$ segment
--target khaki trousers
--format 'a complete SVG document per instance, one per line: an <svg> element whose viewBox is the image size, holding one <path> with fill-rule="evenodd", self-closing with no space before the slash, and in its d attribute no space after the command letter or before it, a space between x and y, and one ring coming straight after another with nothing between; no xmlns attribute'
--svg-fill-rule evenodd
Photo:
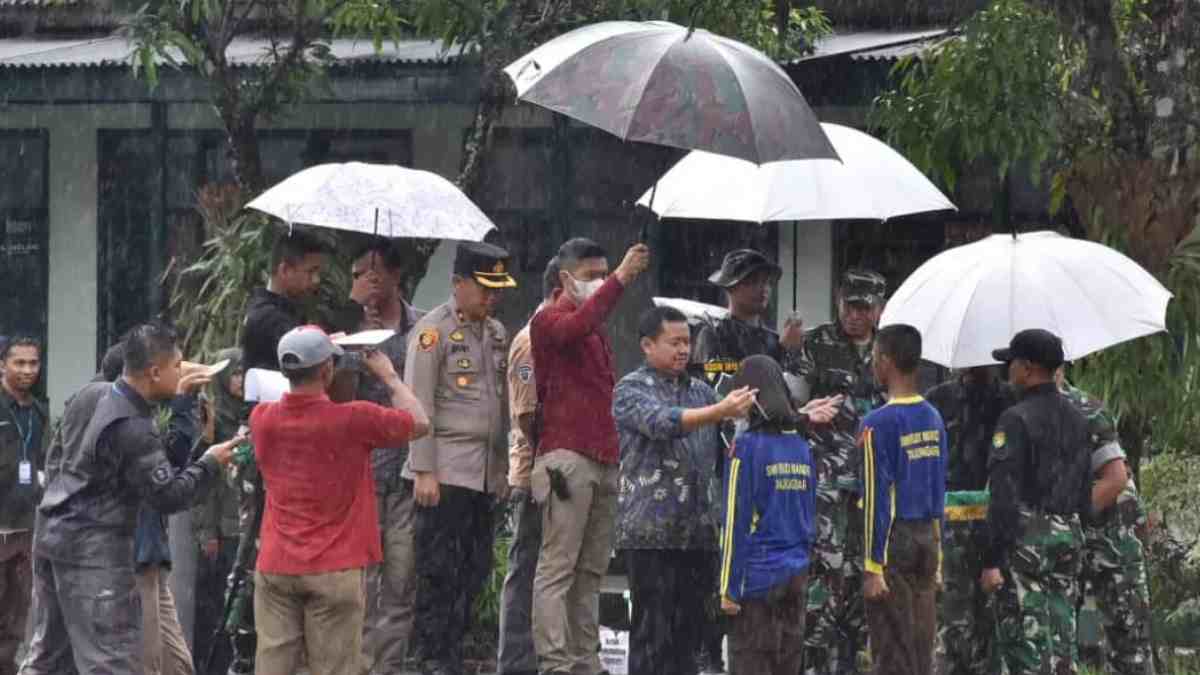
<svg viewBox="0 0 1200 675"><path fill-rule="evenodd" d="M254 602L257 634L256 675L295 675L303 656L307 656L307 663L311 675L359 675L362 671L362 638L364 615L363 569L299 576L266 574L256 571Z"/></svg>
<svg viewBox="0 0 1200 675"><path fill-rule="evenodd" d="M569 672L575 675L596 675L604 670L599 660L598 611L598 594L610 560L618 498L619 466L601 464L574 451L560 449L536 458L531 480L534 499L541 505L543 537L534 584L533 622L535 644L542 673ZM568 494L566 499L551 492L547 469L559 470L565 478Z"/></svg>
<svg viewBox="0 0 1200 675"><path fill-rule="evenodd" d="M193 659L184 636L168 581L170 569L156 565L150 565L136 572L136 582L141 601L143 654L143 672L147 675L194 675Z"/></svg>

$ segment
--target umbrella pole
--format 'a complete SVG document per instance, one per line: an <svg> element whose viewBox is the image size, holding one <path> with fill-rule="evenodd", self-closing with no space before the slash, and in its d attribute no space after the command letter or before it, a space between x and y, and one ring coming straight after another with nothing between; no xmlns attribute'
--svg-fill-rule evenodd
<svg viewBox="0 0 1200 675"><path fill-rule="evenodd" d="M792 235L793 235L792 246L792 311L795 312L798 308L798 221L793 220Z"/></svg>
<svg viewBox="0 0 1200 675"><path fill-rule="evenodd" d="M649 235L649 219L643 222L639 238L642 243L649 243L648 239ZM652 187L648 207L651 213L652 218L654 214L653 209L656 192L659 180L656 180ZM636 210L636 203L634 207Z"/></svg>
<svg viewBox="0 0 1200 675"><path fill-rule="evenodd" d="M379 210L380 209L376 208L374 214L374 234L377 238L378 236L379 214Z"/></svg>

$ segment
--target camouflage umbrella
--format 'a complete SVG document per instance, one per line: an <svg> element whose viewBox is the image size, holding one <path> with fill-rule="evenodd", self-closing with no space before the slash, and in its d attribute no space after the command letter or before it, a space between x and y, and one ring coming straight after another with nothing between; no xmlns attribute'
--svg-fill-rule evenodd
<svg viewBox="0 0 1200 675"><path fill-rule="evenodd" d="M839 159L809 105L786 73L766 55L741 43L701 30L691 30L669 22L613 22L591 24L551 40L504 69L516 85L519 98L601 128L623 139L732 156L756 163L804 159Z"/></svg>

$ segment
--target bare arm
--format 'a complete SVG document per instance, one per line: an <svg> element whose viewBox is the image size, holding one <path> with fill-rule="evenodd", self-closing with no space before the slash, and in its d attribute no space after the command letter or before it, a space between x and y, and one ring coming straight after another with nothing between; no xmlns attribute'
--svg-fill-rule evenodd
<svg viewBox="0 0 1200 675"><path fill-rule="evenodd" d="M1118 497L1125 487L1128 480L1128 475L1125 461L1121 459L1116 459L1104 465L1099 472L1096 482L1092 485L1091 498L1093 512L1100 513L1115 505Z"/></svg>

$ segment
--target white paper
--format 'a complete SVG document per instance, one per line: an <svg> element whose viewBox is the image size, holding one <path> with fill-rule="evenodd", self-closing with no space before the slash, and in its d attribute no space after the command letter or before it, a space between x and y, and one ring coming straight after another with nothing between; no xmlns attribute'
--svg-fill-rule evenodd
<svg viewBox="0 0 1200 675"><path fill-rule="evenodd" d="M372 346L377 345L389 339L394 336L396 331L389 329L378 329L359 332L351 335L344 336L335 340L334 343L340 346Z"/></svg>
<svg viewBox="0 0 1200 675"><path fill-rule="evenodd" d="M601 626L599 630L601 646L600 657L602 664L611 675L627 675L628 669L629 635L628 631L617 631Z"/></svg>
<svg viewBox="0 0 1200 675"><path fill-rule="evenodd" d="M27 461L21 461L18 466L19 472L19 483L22 485L28 485L32 484L32 470L31 463Z"/></svg>
<svg viewBox="0 0 1200 675"><path fill-rule="evenodd" d="M272 370L253 368L248 370L245 376L244 392L246 401L263 402L272 402L280 400L285 392L290 391L290 383L281 372Z"/></svg>

